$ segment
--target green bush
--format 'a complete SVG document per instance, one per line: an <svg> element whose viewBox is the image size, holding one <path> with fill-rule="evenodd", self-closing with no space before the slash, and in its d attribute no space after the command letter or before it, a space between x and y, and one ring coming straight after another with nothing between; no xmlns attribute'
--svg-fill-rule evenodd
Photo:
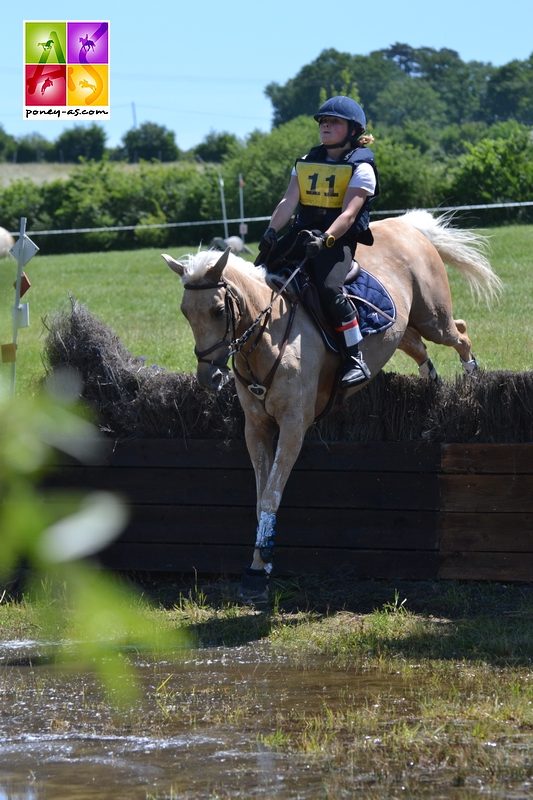
<svg viewBox="0 0 533 800"><path fill-rule="evenodd" d="M51 229L104 228L127 226L129 230L108 230L35 238L44 252L65 252L188 244L195 238L207 244L214 235L221 235L221 222L198 227L192 237L190 227L176 223L217 220L222 218L220 180L224 181L226 211L228 219L240 219L239 176L244 178L244 216L268 218L286 188L294 161L318 142L317 124L310 117L299 117L267 133L253 132L245 145L231 146L221 165L199 164L184 160L174 164L144 163L133 166L107 161L88 161L76 166L68 179L38 185L30 180L16 181L0 191L0 222L7 229L18 230L20 216L27 217L29 230ZM391 129L375 132L376 140L373 146L381 180L381 194L374 209L403 209L444 205L529 200L533 193L533 147L527 127L516 123L501 123L485 130L477 126L473 144L463 141L467 130L457 126L448 129L446 135L457 140L453 157L445 156L441 140L432 141L428 127L406 128L403 137ZM261 221L250 226L248 239L258 239L265 223ZM497 213L491 218L484 214L483 223L502 222L502 213ZM172 227L159 229L139 226L170 223Z"/></svg>
<svg viewBox="0 0 533 800"><path fill-rule="evenodd" d="M419 150L409 144L393 142L390 138L380 138L376 136L376 141L373 147L380 176L381 192L374 205L375 209L407 209L419 207L433 207L443 200L446 192L445 172L444 164L434 161L430 155L422 155Z"/></svg>
<svg viewBox="0 0 533 800"><path fill-rule="evenodd" d="M52 206L51 197L54 192L54 187L58 185L59 181L48 184L42 187L30 180L25 179L12 182L9 186L0 190L0 218L2 226L7 229L15 231L19 229L19 223L20 217L28 217L29 227L43 229L57 226L51 223L55 217L48 212L48 207Z"/></svg>
<svg viewBox="0 0 533 800"><path fill-rule="evenodd" d="M459 158L457 166L453 173L451 192L452 201L458 204L484 204L529 201L533 195L533 144L528 127L516 123L493 126L492 136L483 138L475 144L468 147L468 152ZM485 225L489 222L502 223L502 210L495 209L484 218ZM531 210L522 209L521 221L531 221L533 217Z"/></svg>

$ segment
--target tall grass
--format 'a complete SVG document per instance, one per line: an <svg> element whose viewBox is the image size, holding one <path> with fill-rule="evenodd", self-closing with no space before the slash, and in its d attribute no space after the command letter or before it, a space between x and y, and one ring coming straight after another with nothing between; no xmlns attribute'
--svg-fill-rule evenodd
<svg viewBox="0 0 533 800"><path fill-rule="evenodd" d="M42 355L47 319L69 306L69 297L73 296L113 330L134 355L144 356L149 364L155 364L172 371L194 371L193 336L179 309L181 283L162 261L159 249L152 248L127 252L83 253L64 255L47 255L45 240L41 251L26 267L33 286L23 300L30 303L31 323L29 328L20 330L18 335L17 392L33 392L44 373ZM504 369L523 371L533 367L533 294L531 290L530 244L533 233L533 226L510 226L490 230L491 263L505 285L504 295L498 305L490 310L471 297L465 282L453 269L450 274L455 317L466 319L476 355L482 367L489 370ZM16 275L16 263L10 258L0 262L0 344L11 341L11 311L14 299L13 282ZM430 355L441 375L450 378L461 370L458 357L451 349L429 344ZM409 374L416 371L415 364L402 353L397 353L387 366L388 370ZM174 255L197 250L198 243L173 251ZM9 365L0 365L0 372L7 378Z"/></svg>

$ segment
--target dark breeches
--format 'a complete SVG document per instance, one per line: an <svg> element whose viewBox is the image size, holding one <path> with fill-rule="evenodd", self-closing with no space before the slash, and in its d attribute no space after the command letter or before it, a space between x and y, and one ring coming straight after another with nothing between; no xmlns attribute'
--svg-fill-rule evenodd
<svg viewBox="0 0 533 800"><path fill-rule="evenodd" d="M346 265L344 255L344 246L348 245L353 255L357 244L347 243L344 238L337 241L331 249L323 248L317 256L306 262L305 268L311 280L316 287L323 310L331 324L336 325L347 319L352 318L354 314L354 308L352 304L342 293L342 287L351 265ZM266 262L269 269L275 272L301 261L305 258L305 239L298 239L298 229L291 229L286 235L282 237L269 254Z"/></svg>
<svg viewBox="0 0 533 800"><path fill-rule="evenodd" d="M351 316L353 312L353 307L349 300L342 294L342 287L351 265L345 263L343 247L337 243L333 248L323 250L314 258L307 263L307 270L311 279L317 289L321 304L324 311L332 323L336 323Z"/></svg>

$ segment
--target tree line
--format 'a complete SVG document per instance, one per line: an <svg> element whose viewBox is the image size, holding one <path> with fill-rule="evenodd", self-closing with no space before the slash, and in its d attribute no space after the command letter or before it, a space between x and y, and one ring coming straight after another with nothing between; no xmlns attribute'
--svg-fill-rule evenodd
<svg viewBox="0 0 533 800"><path fill-rule="evenodd" d="M375 140L374 148L383 190L373 207L377 210L531 201L533 197L533 142L530 128L533 118L533 61L514 62L499 69L476 62L463 63L454 51L419 49L398 45L363 58L327 50L282 87L271 83L266 89L274 108L274 125L269 133L254 131L243 141L228 133L212 133L189 153L172 151L173 133L150 122L125 134L123 145L133 147L126 158L107 152L100 138L100 156L90 151L90 142L98 141L98 126L72 128L56 141L83 149L74 160L79 162L68 178L38 186L30 181L16 181L0 191L0 225L16 231L19 217L26 216L32 230L130 225L134 230L47 237L47 252L141 245L166 246L191 242L191 230L185 227L159 228L141 226L219 219L221 215L219 180L225 179L227 217L239 218L239 180L244 177L245 217L268 216L286 187L293 160L317 142L317 127L312 116L325 96L345 92L363 102ZM482 214L480 225L533 219L533 210L526 208L509 216L501 209ZM204 226L197 234L204 242L221 233L220 226ZM250 227L249 239L258 238L264 222ZM504 95L507 101L499 108L494 98ZM123 162L139 162L138 167L127 167Z"/></svg>
<svg viewBox="0 0 533 800"><path fill-rule="evenodd" d="M401 139L423 152L454 156L462 139L466 141L478 140L493 125L511 120L527 126L533 125L533 54L526 60L513 60L500 67L477 61L464 62L456 51L449 49L415 48L403 43L396 43L388 48L377 50L366 56L326 49L284 84L269 83L264 91L272 104L274 129L300 116L313 114L326 97L337 94L347 94L360 101L364 108L371 128L380 134ZM77 162L81 159L98 160L105 158L132 163L153 159L165 162L194 158L209 162L221 162L239 139L232 133L211 131L202 143L188 151L181 151L171 130L152 122L147 122L126 132L117 148L106 148L106 133L99 125L78 126L62 133L53 143L37 133L13 138L0 127L0 161L30 162L34 161Z"/></svg>
<svg viewBox="0 0 533 800"><path fill-rule="evenodd" d="M533 125L533 54L526 60L514 60L500 67L477 61L464 62L456 51L450 49L414 48L407 44L397 43L388 48L374 51L367 56L353 55L332 49L324 50L317 59L302 68L296 76L282 85L271 83L264 90L274 106L274 125L279 125L298 115L312 113L324 95L349 94L360 100L370 121L382 131L400 126L436 130L447 126L468 124L489 125L511 119L526 125Z"/></svg>
<svg viewBox="0 0 533 800"><path fill-rule="evenodd" d="M0 162L23 163L79 163L83 160L106 160L130 163L137 163L144 160L156 160L163 163L195 159L212 162L221 162L231 146L238 142L237 136L227 132L210 132L200 144L188 151L181 150L175 140L175 134L164 126L151 122L146 122L125 132L119 146L112 148L106 147L106 132L99 124L82 124L76 125L60 134L54 141L50 141L40 134L36 133L16 137L8 135L0 124Z"/></svg>

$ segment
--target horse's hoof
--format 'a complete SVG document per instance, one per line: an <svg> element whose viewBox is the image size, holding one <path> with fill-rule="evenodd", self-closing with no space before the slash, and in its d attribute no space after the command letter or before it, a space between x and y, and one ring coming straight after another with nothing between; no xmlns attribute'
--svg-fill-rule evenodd
<svg viewBox="0 0 533 800"><path fill-rule="evenodd" d="M471 375L475 373L478 369L478 363L473 355L471 360L465 361L461 360L461 364L466 375Z"/></svg>
<svg viewBox="0 0 533 800"><path fill-rule="evenodd" d="M245 604L253 605L255 607L263 607L267 605L269 601L269 575L263 569L259 570L249 568L244 571L242 576L238 594L239 600Z"/></svg>
<svg viewBox="0 0 533 800"><path fill-rule="evenodd" d="M419 375L424 379L430 381L438 381L439 377L437 372L431 360L429 358L419 366Z"/></svg>

